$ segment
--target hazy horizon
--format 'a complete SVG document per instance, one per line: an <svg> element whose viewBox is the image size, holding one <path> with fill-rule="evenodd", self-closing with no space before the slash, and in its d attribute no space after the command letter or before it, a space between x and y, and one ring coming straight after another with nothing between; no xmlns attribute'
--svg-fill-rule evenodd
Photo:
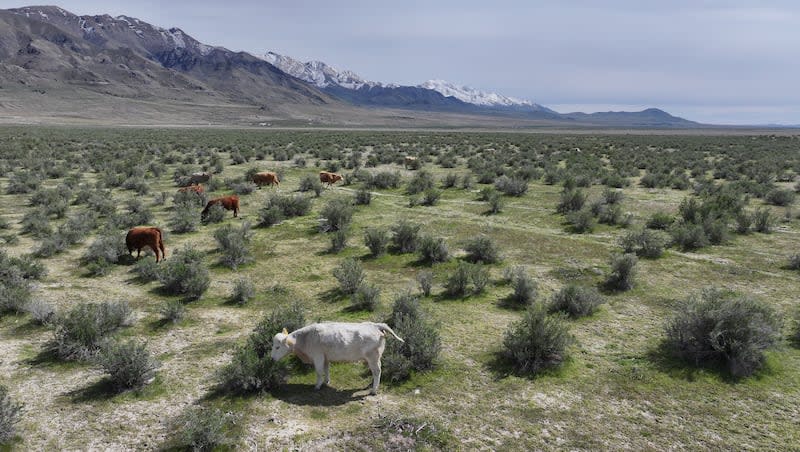
<svg viewBox="0 0 800 452"><path fill-rule="evenodd" d="M795 77L800 71L800 60L791 57L793 44L800 42L800 4L787 1L677 1L656 5L628 0L609 0L602 6L586 0L565 1L555 5L521 1L482 2L445 0L431 4L414 1L401 4L347 0L336 3L303 0L289 4L269 4L253 1L214 2L177 0L166 3L150 0L137 1L66 0L55 4L78 15L128 15L165 28L177 27L204 43L257 54L272 51L304 61L321 60L336 68L350 70L369 80L415 86L431 78L533 101L560 112L633 111L654 107L691 120L714 124L800 124L800 93L795 87ZM30 6L30 2L2 1L2 8Z"/></svg>

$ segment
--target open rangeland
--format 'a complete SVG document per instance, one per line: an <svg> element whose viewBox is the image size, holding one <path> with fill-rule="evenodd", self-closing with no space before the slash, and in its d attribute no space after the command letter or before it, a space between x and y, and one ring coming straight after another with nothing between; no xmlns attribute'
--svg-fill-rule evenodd
<svg viewBox="0 0 800 452"><path fill-rule="evenodd" d="M213 444L239 449L372 450L376 449L627 450L790 450L800 444L800 351L795 346L800 278L800 209L794 199L800 167L800 138L789 135L624 135L437 132L59 128L7 126L0 129L0 233L5 261L21 258L4 276L0 322L0 383L22 408L9 447L24 450L150 449ZM439 334L441 349L429 369L395 373L386 362L378 396L369 395L371 373L364 364L332 364L330 386L314 391L314 368L290 359L287 380L269 383L264 390L238 391L222 384L224 370L261 320L278 308L299 305L307 325L319 321L389 321L395 298L410 294L419 297L422 316ZM665 345L667 324L692 297L713 286L768 305L780 320L779 337L747 369L678 359ZM68 311L83 303L126 302L131 312L102 339L143 344L159 366L131 390L115 387L99 363L97 351L56 348ZM563 351L545 356L546 365L535 373L522 371L504 356L506 330L525 315L526 303L546 305L569 283L589 290L604 301L592 315L561 319L572 338ZM402 219L420 228L417 252L403 252L393 246L373 257L364 236L375 228L389 237ZM138 263L125 249L124 234L135 225L161 228L167 259L157 264L146 246ZM208 271L207 287L171 290L164 273L190 245L199 272ZM611 277L611 257L633 242L628 251L640 251L630 291ZM352 297L336 277L351 257L364 269L363 285L379 289L381 298L362 290ZM495 263L465 264L479 236L495 247L502 258ZM239 196L239 214L212 208L203 222L199 215L208 199L235 194ZM211 173L203 194L177 192L182 179L202 170ZM264 170L278 173L281 185L256 188L251 175ZM344 175L343 182L328 188L318 183L320 170ZM536 286L514 303L515 274ZM45 267L45 275L13 273L34 261ZM432 278L430 295L422 296L418 281ZM463 270L474 279L460 284L454 275ZM645 247L633 236L652 233ZM280 207L306 203L296 212Z"/></svg>

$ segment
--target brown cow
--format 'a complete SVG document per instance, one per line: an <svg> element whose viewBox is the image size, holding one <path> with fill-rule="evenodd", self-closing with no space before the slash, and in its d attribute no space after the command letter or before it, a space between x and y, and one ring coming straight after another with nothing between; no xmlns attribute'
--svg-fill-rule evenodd
<svg viewBox="0 0 800 452"><path fill-rule="evenodd" d="M252 180L259 188L263 185L272 185L279 186L280 182L279 178L277 174L273 172L266 171L257 173L252 176Z"/></svg>
<svg viewBox="0 0 800 452"><path fill-rule="evenodd" d="M404 161L404 166L407 170L410 166L412 170L413 169L417 166L418 162L418 158L414 156L405 156Z"/></svg>
<svg viewBox="0 0 800 452"><path fill-rule="evenodd" d="M129 230L126 236L126 246L131 256L134 249L137 251L137 260L140 256L141 249L148 246L155 254L156 258L156 262L165 259L166 255L162 239L162 232L159 228L153 227L134 227ZM159 256L159 249L161 254Z"/></svg>
<svg viewBox="0 0 800 452"><path fill-rule="evenodd" d="M183 177L181 185L186 186L195 185L208 182L212 178L212 174L208 172L196 172L187 177Z"/></svg>
<svg viewBox="0 0 800 452"><path fill-rule="evenodd" d="M191 192L201 196L204 192L204 187L201 185L192 185L178 189L178 192L183 193Z"/></svg>
<svg viewBox="0 0 800 452"><path fill-rule="evenodd" d="M218 204L223 206L227 210L233 210L233 217L238 217L239 205L239 200L238 196L234 195L220 197L209 200L201 214L204 219L212 206Z"/></svg>
<svg viewBox="0 0 800 452"><path fill-rule="evenodd" d="M325 171L321 171L319 174L321 182L330 186L339 181L343 180L343 176L335 173Z"/></svg>

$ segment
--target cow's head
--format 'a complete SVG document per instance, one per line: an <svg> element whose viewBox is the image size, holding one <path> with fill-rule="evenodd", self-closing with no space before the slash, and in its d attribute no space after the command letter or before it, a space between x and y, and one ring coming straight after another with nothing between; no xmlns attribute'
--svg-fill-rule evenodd
<svg viewBox="0 0 800 452"><path fill-rule="evenodd" d="M288 332L285 327L282 332L275 335L273 339L273 345L272 349L271 354L272 359L276 361L282 358L291 351L293 347L295 342L294 338L290 337Z"/></svg>

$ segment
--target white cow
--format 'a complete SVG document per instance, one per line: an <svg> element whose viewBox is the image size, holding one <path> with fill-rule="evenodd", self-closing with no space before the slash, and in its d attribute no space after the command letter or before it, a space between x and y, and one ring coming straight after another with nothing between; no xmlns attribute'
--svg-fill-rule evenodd
<svg viewBox="0 0 800 452"><path fill-rule="evenodd" d="M274 336L271 357L277 361L291 351L306 363L314 363L317 377L315 389L320 389L323 383L328 385L330 381L329 362L349 362L366 361L372 373L373 379L371 394L377 394L381 372L381 359L385 346L385 332L389 333L395 338L403 342L387 324L368 322L359 323L316 323L288 333L286 329Z"/></svg>

